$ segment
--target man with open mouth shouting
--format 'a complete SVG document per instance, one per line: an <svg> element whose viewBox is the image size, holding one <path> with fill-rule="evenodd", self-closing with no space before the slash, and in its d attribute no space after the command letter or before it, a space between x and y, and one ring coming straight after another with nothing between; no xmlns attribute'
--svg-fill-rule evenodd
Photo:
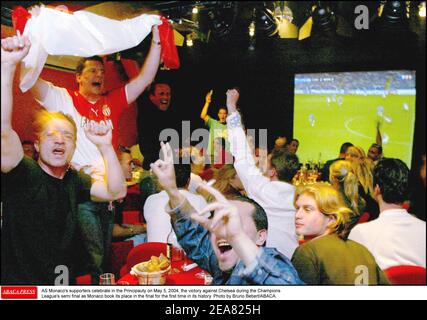
<svg viewBox="0 0 427 320"><path fill-rule="evenodd" d="M289 260L275 249L263 247L266 241L268 224L265 211L254 201L240 196L234 200L228 200L217 190L207 185L201 186L208 192L214 196L215 201L207 205L201 212L197 212L179 192L176 186L172 151L169 145L161 144L164 160L157 160L151 167L159 182L169 197L169 206L167 210L171 215L173 226L179 242L189 257L212 275L214 284L229 284L234 285L245 284L268 285L303 284L294 268ZM214 211L214 216L210 219L203 217L203 213Z"/></svg>
<svg viewBox="0 0 427 320"><path fill-rule="evenodd" d="M163 129L181 130L181 115L176 109L172 102L172 90L169 84L164 82L154 82L146 92L146 94L142 94L138 100L137 128L138 132L138 142L140 150L144 157L143 166L145 170L150 170L150 164L158 159L159 155L159 142L161 138ZM174 148L179 146L173 146Z"/></svg>
<svg viewBox="0 0 427 320"><path fill-rule="evenodd" d="M126 85L110 91L105 92L105 73L103 59L98 56L82 58L76 68L76 80L78 84L78 91L61 88L39 78L31 91L38 102L49 111L61 111L72 116L77 125L77 146L72 161L73 167L90 175L93 180L101 180L105 170L104 162L99 152L94 144L86 138L83 128L87 123L96 122L111 128L113 137L112 142L114 147L118 148L118 126L120 115L147 87L153 81L158 69L161 51L160 38L158 29L156 25L152 29L152 41L149 53L139 74L130 80ZM108 268L112 234L114 220L111 206L107 203L95 203L88 201L79 205L79 225L81 229L83 243L89 262L85 270L92 275L92 279L97 283L99 274L105 272ZM30 13L37 16L37 8L33 8ZM95 30L101 34L105 30Z"/></svg>
<svg viewBox="0 0 427 320"><path fill-rule="evenodd" d="M69 284L69 279L62 278L62 282L57 284L58 267L67 267L69 277L75 276L76 268L81 261L76 255L78 245L77 232L77 204L90 200L97 201L111 201L125 196L126 192L124 177L118 160L111 142L112 138L111 128L105 125L89 122L83 129L85 136L99 151L102 158L108 165L103 180L92 182L88 175L70 169L70 162L76 149L77 137L77 125L70 116L60 112L39 111L34 122L36 139L35 147L39 155L37 162L24 155L19 137L12 127L12 94L13 78L17 64L27 55L30 47L30 40L19 35L1 40L1 136L2 208L1 255L1 284L35 284L40 285Z"/></svg>

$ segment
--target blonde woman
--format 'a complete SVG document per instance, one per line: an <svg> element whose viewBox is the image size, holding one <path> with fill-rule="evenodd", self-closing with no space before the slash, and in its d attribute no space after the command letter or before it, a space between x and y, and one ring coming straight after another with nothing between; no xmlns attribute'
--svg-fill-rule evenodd
<svg viewBox="0 0 427 320"><path fill-rule="evenodd" d="M346 157L345 160L353 162L355 165L355 173L357 177L359 182L363 188L366 194L373 195L373 176L372 171L373 173L374 162L366 156L365 151L360 147L356 146L352 146L347 149Z"/></svg>
<svg viewBox="0 0 427 320"><path fill-rule="evenodd" d="M228 164L214 171L214 178L216 181L213 186L215 188L228 198L233 198L236 196L245 195L245 190L241 182L233 165ZM209 197L208 201L213 200Z"/></svg>
<svg viewBox="0 0 427 320"><path fill-rule="evenodd" d="M348 230L347 225L352 212L346 205L339 192L329 185L324 183L317 183L298 187L295 196L294 204L297 211L295 221L296 231L299 235L303 235L306 240L310 240L297 248L292 257L292 262L302 280L308 284L315 285L366 285L389 284L387 279L376 263L371 253L363 246L353 241L347 239Z"/></svg>
<svg viewBox="0 0 427 320"><path fill-rule="evenodd" d="M331 165L329 170L330 174L329 176L329 180L334 188L340 192L347 206L352 209L352 214L350 216L349 226L350 228L356 224L360 217L364 212L366 206L366 202L359 194L359 183L357 178L354 172L354 166L356 165L349 161L343 160L338 160Z"/></svg>
<svg viewBox="0 0 427 320"><path fill-rule="evenodd" d="M370 214L370 220L377 218L379 214L379 209L377 204L374 199L373 173L374 163L372 160L367 157L364 151L361 147L356 146L352 146L347 149L346 156L345 160L349 161L353 163L353 171L357 178L359 183L359 194L366 202L366 206L365 210Z"/></svg>

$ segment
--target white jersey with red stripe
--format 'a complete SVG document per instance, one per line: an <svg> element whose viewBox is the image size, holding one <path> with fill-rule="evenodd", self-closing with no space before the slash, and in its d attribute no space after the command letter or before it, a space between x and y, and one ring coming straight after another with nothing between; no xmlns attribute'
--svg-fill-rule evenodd
<svg viewBox="0 0 427 320"><path fill-rule="evenodd" d="M95 179L103 178L105 171L105 167L103 159L99 150L86 136L84 130L84 125L89 121L103 121L112 128L113 138L113 145L117 147L118 131L117 127L119 117L124 108L127 107L127 103L125 87L121 87L111 91L104 95L95 103L91 103L76 91L67 90L66 88L57 87L50 83L48 83L49 88L44 101L37 100L40 104L48 110L54 112L58 111L71 116L74 120L77 126L77 146L71 162L74 167L79 170L83 168L86 173L91 175Z"/></svg>

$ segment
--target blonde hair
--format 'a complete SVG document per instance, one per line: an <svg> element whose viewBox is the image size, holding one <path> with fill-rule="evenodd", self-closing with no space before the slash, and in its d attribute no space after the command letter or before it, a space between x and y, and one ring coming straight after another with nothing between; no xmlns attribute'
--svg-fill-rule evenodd
<svg viewBox="0 0 427 320"><path fill-rule="evenodd" d="M347 153L357 160L353 161L354 163L354 172L360 184L363 188L366 194L373 196L374 192L373 183L373 172L374 162L366 156L365 151L360 147L356 146L352 146L348 148Z"/></svg>
<svg viewBox="0 0 427 320"><path fill-rule="evenodd" d="M232 198L239 194L239 191L232 186L230 182L237 174L237 173L233 165L229 164L223 166L219 169L214 169L213 178L217 181L213 185L213 187L221 192L224 196L228 198ZM208 202L213 200L213 196L208 196Z"/></svg>
<svg viewBox="0 0 427 320"><path fill-rule="evenodd" d="M335 221L328 226L329 234L336 234L342 238L346 238L348 234L348 225L352 211L352 210L347 207L339 191L335 189L328 183L313 183L315 184L303 185L299 185L296 191L294 201L295 206L300 195L308 195L314 199L320 212L327 216L333 216Z"/></svg>
<svg viewBox="0 0 427 320"><path fill-rule="evenodd" d="M359 205L365 206L365 200L359 196L359 183L357 178L354 172L356 164L349 161L343 160L338 160L333 163L330 167L330 174L329 179L331 182L336 181L338 184L341 191L345 196L349 202L351 208L355 214L360 215L359 209Z"/></svg>
<svg viewBox="0 0 427 320"><path fill-rule="evenodd" d="M73 128L74 140L75 142L77 138L77 128L76 124L71 116L67 114L65 114L61 112L50 112L44 109L42 109L36 113L35 116L33 124L34 131L37 138L39 140L48 122L49 122L56 119L61 120L68 121L72 126Z"/></svg>

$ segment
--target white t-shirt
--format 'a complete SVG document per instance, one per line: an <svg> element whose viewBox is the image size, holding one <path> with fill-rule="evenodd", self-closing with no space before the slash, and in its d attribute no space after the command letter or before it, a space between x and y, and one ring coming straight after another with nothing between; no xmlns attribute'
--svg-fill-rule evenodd
<svg viewBox="0 0 427 320"><path fill-rule="evenodd" d="M148 197L144 206L144 215L147 225L147 242L158 242L171 243L175 246L180 247L175 233L172 228L171 219L169 214L165 210L166 205L168 204L169 198L165 190ZM186 198L195 209L199 211L203 209L207 204L205 200L202 196L193 194L185 190L179 190L182 195L186 197ZM209 212L205 215L208 216Z"/></svg>
<svg viewBox="0 0 427 320"><path fill-rule="evenodd" d="M426 267L426 223L423 221L411 215L404 209L396 209L382 211L379 217L372 221L356 225L352 230L349 236L350 239L364 245L372 254L375 258L380 268L384 270L390 267L402 265L413 265Z"/></svg>

